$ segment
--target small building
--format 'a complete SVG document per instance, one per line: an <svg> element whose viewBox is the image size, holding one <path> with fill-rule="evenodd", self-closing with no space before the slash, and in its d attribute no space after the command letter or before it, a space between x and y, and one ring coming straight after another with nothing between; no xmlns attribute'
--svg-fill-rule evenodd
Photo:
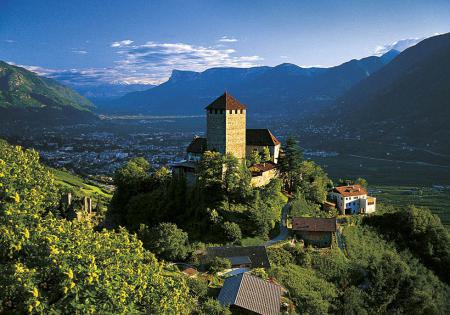
<svg viewBox="0 0 450 315"><path fill-rule="evenodd" d="M294 217L292 220L292 230L304 241L306 246L311 245L319 247L331 247L333 238L333 233L336 233L337 227L337 223L336 218L323 218L301 217Z"/></svg>
<svg viewBox="0 0 450 315"><path fill-rule="evenodd" d="M376 198L374 197L368 196L367 190L359 185L351 185L347 186L343 186L335 187L328 195L328 199L336 203L338 209L341 214L367 214L375 212L376 208Z"/></svg>
<svg viewBox="0 0 450 315"><path fill-rule="evenodd" d="M216 257L224 258L230 260L232 268L270 268L270 264L265 246L224 246L222 247L208 247L205 255L203 259L205 263L212 260Z"/></svg>
<svg viewBox="0 0 450 315"><path fill-rule="evenodd" d="M281 144L279 140L273 135L269 129L246 129L246 156L249 157L253 150L262 153L265 147L269 149L271 157L271 162L277 165L279 157Z"/></svg>
<svg viewBox="0 0 450 315"><path fill-rule="evenodd" d="M251 166L250 165L249 171L250 170L252 176L251 181L251 185L254 187L260 187L266 185L270 182L271 179L278 177L279 172L277 166L277 165L272 162L265 162L263 163L255 164Z"/></svg>
<svg viewBox="0 0 450 315"><path fill-rule="evenodd" d="M207 139L203 137L195 137L190 144L187 149L187 153L186 158L187 156L187 161L192 162L199 162L201 159L203 154L207 149Z"/></svg>
<svg viewBox="0 0 450 315"><path fill-rule="evenodd" d="M279 315L281 302L282 289L279 285L262 279L247 273L243 273L226 279L218 297L218 302L225 306L229 306L232 313L243 314Z"/></svg>

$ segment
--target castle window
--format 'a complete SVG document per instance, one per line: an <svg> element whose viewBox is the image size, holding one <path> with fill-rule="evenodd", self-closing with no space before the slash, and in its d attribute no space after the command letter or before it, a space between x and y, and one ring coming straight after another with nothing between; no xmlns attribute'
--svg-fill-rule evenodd
<svg viewBox="0 0 450 315"><path fill-rule="evenodd" d="M243 110L241 108L240 113L241 114L243 114Z"/></svg>
<svg viewBox="0 0 450 315"><path fill-rule="evenodd" d="M217 109L215 109L215 114L217 114Z"/></svg>
<svg viewBox="0 0 450 315"><path fill-rule="evenodd" d="M235 110L235 114L238 114L238 110Z"/></svg>
<svg viewBox="0 0 450 315"><path fill-rule="evenodd" d="M230 110L230 114L232 114L232 110Z"/></svg>
<svg viewBox="0 0 450 315"><path fill-rule="evenodd" d="M221 114L223 114L223 110L221 108L220 113Z"/></svg>

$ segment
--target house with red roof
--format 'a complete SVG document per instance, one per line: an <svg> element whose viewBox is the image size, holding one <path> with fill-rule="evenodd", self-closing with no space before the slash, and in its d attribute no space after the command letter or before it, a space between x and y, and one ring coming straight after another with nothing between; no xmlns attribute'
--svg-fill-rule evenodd
<svg viewBox="0 0 450 315"><path fill-rule="evenodd" d="M359 185L349 185L347 186L343 186L335 187L328 195L328 199L336 204L337 208L341 214L369 214L375 212L376 208L376 198L369 196L366 189Z"/></svg>

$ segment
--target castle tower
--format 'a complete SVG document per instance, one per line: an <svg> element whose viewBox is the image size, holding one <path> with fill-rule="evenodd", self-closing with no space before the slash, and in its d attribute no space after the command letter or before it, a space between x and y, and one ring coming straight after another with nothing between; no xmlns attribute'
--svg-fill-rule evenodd
<svg viewBox="0 0 450 315"><path fill-rule="evenodd" d="M246 107L229 94L226 92L205 108L207 112L207 149L211 151L216 151L224 154L231 153L236 157L240 159L244 159L246 155Z"/></svg>

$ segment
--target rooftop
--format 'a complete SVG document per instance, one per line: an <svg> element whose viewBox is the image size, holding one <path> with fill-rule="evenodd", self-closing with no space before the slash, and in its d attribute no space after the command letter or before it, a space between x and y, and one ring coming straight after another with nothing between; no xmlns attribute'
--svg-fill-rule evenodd
<svg viewBox="0 0 450 315"><path fill-rule="evenodd" d="M280 144L280 141L271 133L269 129L247 129L246 132L246 145L261 146L274 146Z"/></svg>
<svg viewBox="0 0 450 315"><path fill-rule="evenodd" d="M292 230L297 231L323 232L336 232L337 227L336 218L322 218L300 217L294 217L292 220Z"/></svg>
<svg viewBox="0 0 450 315"><path fill-rule="evenodd" d="M345 197L353 196L366 195L367 195L367 190L366 190L359 185L350 185L348 186L343 186L335 187L333 190L333 191L338 193Z"/></svg>
<svg viewBox="0 0 450 315"><path fill-rule="evenodd" d="M250 259L253 268L269 268L270 265L266 249L264 246L224 246L222 247L208 247L206 253L206 257L205 257L207 261L211 260L215 257L227 258L236 257L247 257Z"/></svg>
<svg viewBox="0 0 450 315"><path fill-rule="evenodd" d="M226 92L224 94L219 97L206 107L205 109L209 110L210 109L216 109L235 110L245 110L246 106L242 104L237 100L230 94Z"/></svg>
<svg viewBox="0 0 450 315"><path fill-rule="evenodd" d="M187 152L191 153L200 154L204 153L206 151L207 147L207 139L202 137L195 137L189 145L187 149Z"/></svg>
<svg viewBox="0 0 450 315"><path fill-rule="evenodd" d="M252 174L252 176L259 176L263 173L274 169L278 166L272 162L263 162L265 163L253 164L253 165L249 167L249 169Z"/></svg>
<svg viewBox="0 0 450 315"><path fill-rule="evenodd" d="M272 315L277 315L280 313L281 293L281 288L279 285L269 282L247 273L243 273L226 279L218 297L219 302L223 305L235 305L258 314Z"/></svg>

